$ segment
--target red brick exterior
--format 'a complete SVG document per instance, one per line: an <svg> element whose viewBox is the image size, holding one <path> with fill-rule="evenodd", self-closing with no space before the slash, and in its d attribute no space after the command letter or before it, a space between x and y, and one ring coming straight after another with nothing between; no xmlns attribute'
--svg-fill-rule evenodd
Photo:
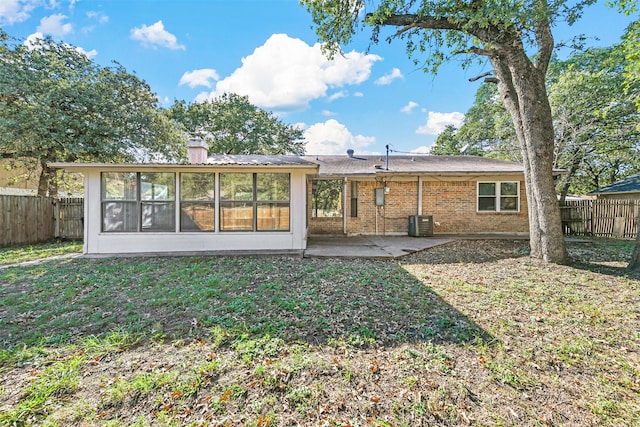
<svg viewBox="0 0 640 427"><path fill-rule="evenodd" d="M372 180L358 180L357 217L351 217L351 177L347 180L346 215L346 235L406 235L408 231L408 217L416 214L433 215L434 225L434 234L515 233L528 233L528 220L526 196L522 177L486 177L472 179L461 177L444 178L422 177L422 212L418 212L418 177L402 179L391 180L385 184L388 190L385 194L384 206L375 206L375 188L385 188L384 182ZM520 208L518 213L477 212L477 185L478 181L486 182L505 181L520 181ZM314 235L320 234L337 235L344 234L344 218L312 218L311 209L308 209L308 218L309 234ZM311 181L308 183L308 206L312 206Z"/></svg>

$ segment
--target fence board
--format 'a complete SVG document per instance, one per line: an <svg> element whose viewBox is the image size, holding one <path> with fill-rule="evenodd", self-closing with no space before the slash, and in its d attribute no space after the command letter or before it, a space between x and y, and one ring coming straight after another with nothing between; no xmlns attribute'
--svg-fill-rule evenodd
<svg viewBox="0 0 640 427"><path fill-rule="evenodd" d="M563 230L566 235L590 236L634 239L638 232L637 224L640 213L640 200L616 199L598 199L592 200L566 201L560 206Z"/></svg>
<svg viewBox="0 0 640 427"><path fill-rule="evenodd" d="M84 198L61 198L56 201L56 237L61 237L71 239L83 239L84 223Z"/></svg>
<svg viewBox="0 0 640 427"><path fill-rule="evenodd" d="M44 197L18 196L0 195L0 246L5 246L43 242L52 239L54 235L53 199Z"/></svg>

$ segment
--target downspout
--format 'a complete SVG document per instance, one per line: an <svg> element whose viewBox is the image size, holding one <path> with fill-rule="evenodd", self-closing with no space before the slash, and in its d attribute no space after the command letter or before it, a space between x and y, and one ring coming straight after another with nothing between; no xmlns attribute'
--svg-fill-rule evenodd
<svg viewBox="0 0 640 427"><path fill-rule="evenodd" d="M346 211L347 207L347 181L348 181L347 177L344 177L343 188L343 234L347 236L347 215Z"/></svg>
<svg viewBox="0 0 640 427"><path fill-rule="evenodd" d="M422 176L418 176L418 189L417 193L418 197L417 206L417 215L422 215L423 208L422 204L423 188L423 183Z"/></svg>

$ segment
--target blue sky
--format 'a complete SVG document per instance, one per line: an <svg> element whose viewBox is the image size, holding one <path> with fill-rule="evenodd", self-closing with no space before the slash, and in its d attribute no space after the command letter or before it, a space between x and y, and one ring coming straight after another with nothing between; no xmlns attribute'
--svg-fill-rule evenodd
<svg viewBox="0 0 640 427"><path fill-rule="evenodd" d="M488 66L462 70L456 62L444 65L436 76L423 73L406 56L400 40L390 45L384 41L368 50L368 32L361 34L345 50L346 56L329 61L321 55L309 13L294 0L0 0L0 25L10 35L26 40L44 34L78 47L100 64L106 65L115 60L147 82L166 107L176 99L191 101L213 97L224 92L233 92L248 96L251 102L278 115L283 122L304 128L308 154L341 154L351 147L358 153L384 153L386 144L397 152L425 152L446 124L459 124L472 103L480 82L470 83L468 79L488 70ZM561 26L553 30L557 42L581 33L590 36L590 45L609 46L618 42L633 17L625 17L600 3L587 10L585 17L573 27Z"/></svg>

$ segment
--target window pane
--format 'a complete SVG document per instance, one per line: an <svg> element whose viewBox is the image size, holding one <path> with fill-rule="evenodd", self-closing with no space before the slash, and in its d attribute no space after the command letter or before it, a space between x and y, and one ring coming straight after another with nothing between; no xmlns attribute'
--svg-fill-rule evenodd
<svg viewBox="0 0 640 427"><path fill-rule="evenodd" d="M491 196L496 194L496 184L494 183L479 183L478 192L479 190L479 195L484 196Z"/></svg>
<svg viewBox="0 0 640 427"><path fill-rule="evenodd" d="M102 231L107 232L137 232L137 216L136 202L104 202L102 205L102 216L103 220L102 225Z"/></svg>
<svg viewBox="0 0 640 427"><path fill-rule="evenodd" d="M253 173L220 173L220 196L221 200L238 201L253 200Z"/></svg>
<svg viewBox="0 0 640 427"><path fill-rule="evenodd" d="M492 197L480 197L478 201L478 210L481 211L496 211L496 198Z"/></svg>
<svg viewBox="0 0 640 427"><path fill-rule="evenodd" d="M214 231L215 214L214 203L192 202L183 202L181 205L181 231Z"/></svg>
<svg viewBox="0 0 640 427"><path fill-rule="evenodd" d="M180 173L180 184L181 200L189 200L193 201L202 200L214 200L214 189L215 173Z"/></svg>
<svg viewBox="0 0 640 427"><path fill-rule="evenodd" d="M500 210L503 211L517 211L518 206L517 205L517 197L501 197L500 204Z"/></svg>
<svg viewBox="0 0 640 427"><path fill-rule="evenodd" d="M312 213L313 217L342 217L342 187L343 182L340 180L315 180L312 184Z"/></svg>
<svg viewBox="0 0 640 427"><path fill-rule="evenodd" d="M175 202L142 202L141 205L141 222L142 220L141 229L144 231L175 231Z"/></svg>
<svg viewBox="0 0 640 427"><path fill-rule="evenodd" d="M220 204L220 227L221 231L253 231L253 203L239 202L226 202Z"/></svg>
<svg viewBox="0 0 640 427"><path fill-rule="evenodd" d="M501 183L501 195L504 196L517 196L518 192L518 183L516 182L505 182Z"/></svg>
<svg viewBox="0 0 640 427"><path fill-rule="evenodd" d="M258 203L257 208L257 229L260 231L270 230L283 231L289 231L289 220L290 216L289 211L289 204L279 203Z"/></svg>
<svg viewBox="0 0 640 427"><path fill-rule="evenodd" d="M289 201L290 182L289 173L259 173L256 175L257 185L257 200L266 201Z"/></svg>
<svg viewBox="0 0 640 427"><path fill-rule="evenodd" d="M136 172L104 172L102 175L102 200L136 200Z"/></svg>
<svg viewBox="0 0 640 427"><path fill-rule="evenodd" d="M140 173L141 199L143 200L175 200L175 173Z"/></svg>

